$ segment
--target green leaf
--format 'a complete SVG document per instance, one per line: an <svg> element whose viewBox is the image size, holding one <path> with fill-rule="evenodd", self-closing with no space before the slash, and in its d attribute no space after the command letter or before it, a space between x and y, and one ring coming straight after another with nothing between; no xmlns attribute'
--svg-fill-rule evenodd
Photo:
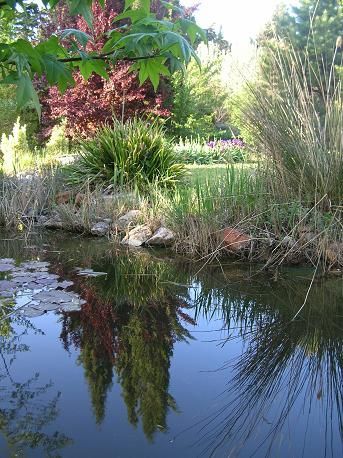
<svg viewBox="0 0 343 458"><path fill-rule="evenodd" d="M146 15L150 14L151 6L151 1L149 0L140 0L139 3L139 7L143 10Z"/></svg>
<svg viewBox="0 0 343 458"><path fill-rule="evenodd" d="M53 35L49 38L49 39L44 41L36 46L35 48L41 55L48 54L52 55L56 57L64 57L66 56L66 52L65 50L60 44L57 36Z"/></svg>
<svg viewBox="0 0 343 458"><path fill-rule="evenodd" d="M69 28L71 29L66 29L61 31L60 34L61 39L65 39L70 37L74 37L78 42L81 46L86 47L89 41L93 42L93 38L88 34L84 32L77 29Z"/></svg>
<svg viewBox="0 0 343 458"><path fill-rule="evenodd" d="M106 63L102 60L84 60L79 63L79 67L81 74L85 80L88 80L91 75L93 72L101 76L106 79L108 79L108 74L106 70Z"/></svg>
<svg viewBox="0 0 343 458"><path fill-rule="evenodd" d="M112 34L111 35L110 37L107 41L103 47L102 52L104 52L106 53L111 51L114 50L116 44L122 36L122 34L118 32L114 31L110 33Z"/></svg>
<svg viewBox="0 0 343 458"><path fill-rule="evenodd" d="M176 26L180 26L182 32L186 34L189 38L193 45L195 41L198 36L202 41L207 42L207 36L205 30L199 27L194 21L188 19L182 18L178 20L177 20L175 24Z"/></svg>
<svg viewBox="0 0 343 458"><path fill-rule="evenodd" d="M139 80L141 85L149 79L153 85L155 92L159 86L160 76L161 74L167 76L171 75L169 69L164 65L165 59L158 57L160 58L153 58L137 62L131 67L130 71L139 70Z"/></svg>
<svg viewBox="0 0 343 458"><path fill-rule="evenodd" d="M42 59L44 63L45 71L47 79L50 85L57 85L59 89L62 93L66 90L69 85L74 85L74 80L71 72L69 68L63 63L58 61L54 56L48 55L43 55Z"/></svg>
<svg viewBox="0 0 343 458"><path fill-rule="evenodd" d="M26 58L30 64L33 70L39 74L41 74L42 70L41 57L39 52L34 48L33 47L30 42L27 41L22 39L20 39L11 45L15 50L18 54L20 54Z"/></svg>
<svg viewBox="0 0 343 458"><path fill-rule="evenodd" d="M113 20L113 22L116 22L125 19L130 19L133 24L137 23L139 21L147 16L147 13L142 9L136 9L138 10L132 9L134 10L126 10L122 13L117 15Z"/></svg>
<svg viewBox="0 0 343 458"><path fill-rule="evenodd" d="M33 103L40 118L41 113L41 109L39 101L38 96L34 88L31 80L28 75L21 75L17 81L17 90L16 94L18 107L21 108L25 106L29 102Z"/></svg>
<svg viewBox="0 0 343 458"><path fill-rule="evenodd" d="M85 20L90 28L92 28L92 24L93 18L91 7L92 7L92 0L68 0L67 2L69 6L69 10L71 15L81 15Z"/></svg>
<svg viewBox="0 0 343 458"><path fill-rule="evenodd" d="M128 10L130 7L131 9L134 4L136 0L125 0L124 11Z"/></svg>
<svg viewBox="0 0 343 458"><path fill-rule="evenodd" d="M176 12L180 15L183 16L184 14L184 9L165 1L161 1L161 3L165 8Z"/></svg>

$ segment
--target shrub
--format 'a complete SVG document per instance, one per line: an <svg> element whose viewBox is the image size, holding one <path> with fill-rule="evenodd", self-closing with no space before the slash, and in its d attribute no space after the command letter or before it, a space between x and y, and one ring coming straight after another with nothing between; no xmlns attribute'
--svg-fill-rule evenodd
<svg viewBox="0 0 343 458"><path fill-rule="evenodd" d="M214 140L207 142L189 139L184 140L180 139L180 142L175 147L176 153L180 162L187 164L196 164L200 165L211 164L227 163L244 162L247 157L245 146L242 140L238 139Z"/></svg>
<svg viewBox="0 0 343 458"><path fill-rule="evenodd" d="M227 58L227 54L223 52L216 46L209 46L211 47L200 46L197 51L202 62L201 69L195 61L191 62L184 73L179 73L172 76L171 81L173 94L171 115L169 121L169 129L171 134L177 137L187 138L192 136L204 139L214 136L219 137L224 129L224 135L231 128L228 124L228 114L226 108L226 100L228 96L228 90L222 79L223 62Z"/></svg>
<svg viewBox="0 0 343 458"><path fill-rule="evenodd" d="M63 154L67 154L69 150L68 138L66 136L66 124L68 123L64 120L59 124L55 125L52 130L49 140L46 145L46 156L57 156Z"/></svg>
<svg viewBox="0 0 343 458"><path fill-rule="evenodd" d="M183 165L177 163L177 157L174 152L172 143L166 138L163 128L156 120L150 123L136 118L123 123L114 119L113 125L101 127L97 132L94 138L80 141L81 150L79 159L69 167L69 178L71 183L79 184L87 180L92 184L100 183L107 185L136 187L141 189L152 183L166 187L172 187L185 176L185 169Z"/></svg>
<svg viewBox="0 0 343 458"><path fill-rule="evenodd" d="M14 125L12 133L7 136L4 132L2 136L0 145L2 168L5 173L15 173L21 166L25 160L30 154L26 131L26 125L20 125L20 118L18 117Z"/></svg>

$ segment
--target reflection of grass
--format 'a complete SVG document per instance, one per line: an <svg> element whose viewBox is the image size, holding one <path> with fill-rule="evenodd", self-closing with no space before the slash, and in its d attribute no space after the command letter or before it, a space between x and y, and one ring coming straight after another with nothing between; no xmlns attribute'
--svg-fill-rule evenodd
<svg viewBox="0 0 343 458"><path fill-rule="evenodd" d="M222 317L231 329L232 336L241 335L246 349L234 364L233 376L229 383L228 394L230 402L204 421L205 434L200 442L208 455L215 456L218 451L227 450L234 444L244 444L248 447L253 446L266 456L274 456L285 424L298 414L298 407L309 413L315 408L314 400L322 400L324 431L322 456L334 454L334 443L330 438L337 426L342 439L343 435L343 390L341 382L343 376L342 301L342 284L338 282L317 281L308 298L308 303L297 320L291 321L303 299L309 282L291 280L275 283L269 293L265 285L242 285L241 292L238 285L217 290L213 308L208 305L208 294L213 294L213 290L206 292L205 288L197 298L195 304L197 312L209 316ZM258 431L266 418L272 419L270 425ZM303 448L308 445L304 436ZM227 368L233 364L229 360ZM251 436L254 442L250 444Z"/></svg>

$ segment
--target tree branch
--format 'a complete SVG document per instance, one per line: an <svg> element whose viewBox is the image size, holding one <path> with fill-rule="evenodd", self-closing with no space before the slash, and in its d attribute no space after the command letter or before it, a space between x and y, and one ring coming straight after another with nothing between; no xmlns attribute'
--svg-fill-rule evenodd
<svg viewBox="0 0 343 458"><path fill-rule="evenodd" d="M159 55L155 54L151 55L135 57L124 57L120 58L120 60L125 61L132 61L145 60L157 57L159 57ZM90 61L91 60L107 60L113 53L114 52L110 52L108 53L104 53L93 56L89 56ZM78 62L79 62L83 60L86 60L81 57L75 56L76 57L61 58L57 59L58 61L63 63Z"/></svg>

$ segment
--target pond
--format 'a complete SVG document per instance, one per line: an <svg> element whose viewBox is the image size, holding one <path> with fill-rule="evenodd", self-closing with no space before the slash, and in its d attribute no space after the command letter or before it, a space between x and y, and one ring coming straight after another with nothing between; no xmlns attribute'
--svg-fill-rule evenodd
<svg viewBox="0 0 343 458"><path fill-rule="evenodd" d="M309 290L313 271L302 268L284 269L277 273L262 273L260 268L228 262L219 265L194 264L163 251L127 251L103 241L60 234L33 234L26 238L2 233L0 244L0 275L2 311L0 325L0 457L117 457L123 458L146 457L302 457L342 456L343 422L343 284L341 276L315 280Z"/></svg>

